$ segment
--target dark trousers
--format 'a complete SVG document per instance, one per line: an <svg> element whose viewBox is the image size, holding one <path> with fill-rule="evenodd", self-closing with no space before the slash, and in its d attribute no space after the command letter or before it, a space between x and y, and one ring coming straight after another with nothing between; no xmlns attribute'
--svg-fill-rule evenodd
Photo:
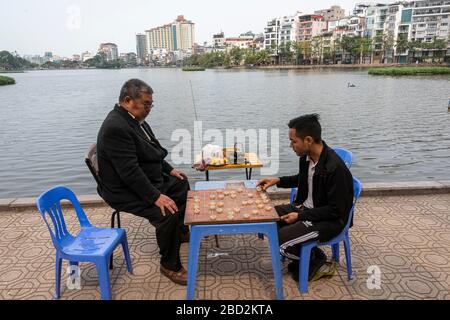
<svg viewBox="0 0 450 320"><path fill-rule="evenodd" d="M338 235L342 230L344 226L340 222L328 221L318 222L302 221L298 221L292 224L288 224L283 221L278 221L278 232L280 247L280 254L292 260L299 260L300 245L306 242L315 241L327 241ZM274 206L279 216L285 215L291 212L299 212L300 215L305 208L302 207L298 208L290 204L286 205Z"/></svg>
<svg viewBox="0 0 450 320"><path fill-rule="evenodd" d="M160 208L155 205L150 206L137 211L127 211L138 216L146 218L156 228L156 237L161 256L161 265L165 268L174 271L179 271L181 267L181 262L179 253L181 244L180 233L186 233L190 230L184 224L184 220L187 198L187 194L190 189L188 179L180 180L174 177L170 176L168 180L160 190L164 194L172 199L176 204L179 210L177 214L172 214L167 211L165 217L161 212Z"/></svg>

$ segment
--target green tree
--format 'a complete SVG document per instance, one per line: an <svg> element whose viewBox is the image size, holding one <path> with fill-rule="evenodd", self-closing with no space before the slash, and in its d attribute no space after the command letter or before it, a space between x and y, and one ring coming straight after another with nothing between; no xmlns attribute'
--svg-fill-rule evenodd
<svg viewBox="0 0 450 320"><path fill-rule="evenodd" d="M28 68L34 68L38 66L20 57L12 55L10 52L6 51L0 51L0 69L6 70L10 71L21 70Z"/></svg>
<svg viewBox="0 0 450 320"><path fill-rule="evenodd" d="M397 56L405 53L408 49L408 43L407 34L399 34L394 46L396 53ZM398 58L397 59L398 61Z"/></svg>
<svg viewBox="0 0 450 320"><path fill-rule="evenodd" d="M292 49L292 45L291 41L288 41L284 43L283 42L281 46L280 44L279 51L279 55L281 64L285 64L286 62L290 63L292 59L293 54Z"/></svg>
<svg viewBox="0 0 450 320"><path fill-rule="evenodd" d="M323 63L323 37L321 36L315 36L317 37L313 37L311 41L311 46L312 56L317 59L318 63L321 64Z"/></svg>
<svg viewBox="0 0 450 320"><path fill-rule="evenodd" d="M239 66L241 63L243 59L244 55L243 53L245 53L241 49L236 47L236 48L231 49L230 54L229 52L231 64L234 66Z"/></svg>

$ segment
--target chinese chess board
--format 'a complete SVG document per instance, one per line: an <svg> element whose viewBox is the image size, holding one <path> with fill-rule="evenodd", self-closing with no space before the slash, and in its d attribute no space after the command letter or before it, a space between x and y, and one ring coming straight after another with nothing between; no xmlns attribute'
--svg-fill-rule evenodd
<svg viewBox="0 0 450 320"><path fill-rule="evenodd" d="M200 224L221 224L244 223L278 221L279 217L275 210L272 202L266 193L259 188L255 189L249 189L242 187L230 189L215 189L207 190L189 191L187 201L185 220L185 225Z"/></svg>

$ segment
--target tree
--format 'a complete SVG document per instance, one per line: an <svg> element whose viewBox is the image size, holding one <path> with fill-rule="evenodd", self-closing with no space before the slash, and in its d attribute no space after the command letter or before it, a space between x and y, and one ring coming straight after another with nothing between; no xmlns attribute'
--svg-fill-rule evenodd
<svg viewBox="0 0 450 320"><path fill-rule="evenodd" d="M33 68L37 66L37 65L30 62L20 57L12 55L10 52L6 51L0 51L0 69L7 70L22 70L26 68Z"/></svg>
<svg viewBox="0 0 450 320"><path fill-rule="evenodd" d="M296 51L297 51L297 55L300 55L300 63L304 64L307 62L311 63L310 62L312 51L311 45L311 41L307 40L305 40L297 42L297 46Z"/></svg>
<svg viewBox="0 0 450 320"><path fill-rule="evenodd" d="M445 54L447 47L447 41L446 41L442 39L438 39L435 37L433 42L432 45L432 46L436 53L436 57L440 60L445 56ZM434 61L434 54L433 56L433 63Z"/></svg>
<svg viewBox="0 0 450 320"><path fill-rule="evenodd" d="M280 56L280 60L281 64L284 64L286 61L291 62L293 54L292 51L292 45L291 41L288 41L284 43L279 47L280 51L279 56Z"/></svg>
<svg viewBox="0 0 450 320"><path fill-rule="evenodd" d="M392 35L390 34L383 34L382 38L381 36L382 57L381 61L384 63L388 54L392 52L394 47L394 39Z"/></svg>
<svg viewBox="0 0 450 320"><path fill-rule="evenodd" d="M240 48L236 47L231 50L229 54L231 63L234 66L238 66L240 65L242 60L243 60L243 52Z"/></svg>
<svg viewBox="0 0 450 320"><path fill-rule="evenodd" d="M311 49L313 58L316 58L319 64L322 64L323 50L323 37L321 36L315 36L317 37L313 37L311 43Z"/></svg>
<svg viewBox="0 0 450 320"><path fill-rule="evenodd" d="M358 54L360 45L359 44L359 40L355 39L355 37L346 35L343 35L341 39L341 44L340 44L342 51L342 58L344 62L349 61L346 59L346 55L350 55L350 63L354 63L354 56Z"/></svg>
<svg viewBox="0 0 450 320"><path fill-rule="evenodd" d="M396 50L396 55L403 54L408 50L408 43L407 34L399 34L394 46Z"/></svg>

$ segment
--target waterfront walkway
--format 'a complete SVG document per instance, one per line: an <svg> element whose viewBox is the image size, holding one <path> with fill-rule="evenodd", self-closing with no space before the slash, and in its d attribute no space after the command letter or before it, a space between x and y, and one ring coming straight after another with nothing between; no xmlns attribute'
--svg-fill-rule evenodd
<svg viewBox="0 0 450 320"><path fill-rule="evenodd" d="M431 195L362 197L357 206L351 237L354 279L347 281L344 253L341 247L341 261L335 276L330 279L324 279L311 283L309 294L302 296L287 270L287 262L282 266L285 299L450 299L450 194L429 194ZM54 288L54 250L46 226L36 209L0 209L0 299L52 299ZM216 248L214 238L207 239L202 243L196 295L198 299L274 299L274 285L267 240L259 240L256 235L220 236L220 248ZM129 215L122 214L122 225L127 231L134 269L134 275L127 274L121 250L117 250L115 256L115 267L111 274L113 299L185 299L186 287L176 285L160 274L158 249L156 243L154 229L146 220ZM63 262L62 299L100 299L96 268L90 264L81 264L81 290L68 290L65 285L67 278L67 262ZM104 206L85 206L85 210L92 223L98 226L108 227L111 210ZM381 271L381 289L368 289L367 282L369 275L367 271L370 266L378 266ZM73 212L66 218L70 230L76 232L77 226ZM187 267L188 244L182 244L182 263ZM285 203L288 199L277 199L276 203Z"/></svg>

